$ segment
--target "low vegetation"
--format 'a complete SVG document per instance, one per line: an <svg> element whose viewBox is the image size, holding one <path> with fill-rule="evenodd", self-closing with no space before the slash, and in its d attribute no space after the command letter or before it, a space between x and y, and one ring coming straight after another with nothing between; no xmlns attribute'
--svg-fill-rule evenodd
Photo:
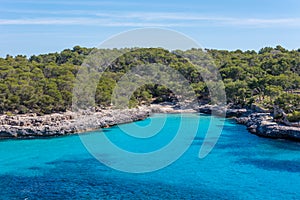
<svg viewBox="0 0 300 200"><path fill-rule="evenodd" d="M292 121L299 119L300 103L299 91L300 87L300 50L287 50L280 46L274 48L268 47L262 49L258 52L252 51L242 51L206 50L207 54L211 59L204 59L198 61L208 65L213 60L220 73L224 83L228 103L243 107L256 103L267 108L277 105L287 113ZM0 113L24 113L33 112L43 114L64 111L71 109L72 99L72 91L76 75L86 57L95 49L90 49L76 46L72 49L66 49L59 53L50 53L28 57L20 55L13 57L8 55L4 58L0 58ZM159 48L136 48L126 53L115 60L105 72L98 84L95 97L97 106L110 106L112 92L118 80L131 68L148 63L156 63L169 66L179 71L190 83L200 101L210 101L208 88L201 75L189 59L195 59L193 56L204 52L200 49L193 49L185 51L176 51L172 52ZM152 102L175 101L176 99L170 90L163 85L155 84L146 84L135 91L130 101L130 106L134 107L139 104L148 104ZM123 51L118 49L108 50L100 50L108 55L116 51Z"/></svg>

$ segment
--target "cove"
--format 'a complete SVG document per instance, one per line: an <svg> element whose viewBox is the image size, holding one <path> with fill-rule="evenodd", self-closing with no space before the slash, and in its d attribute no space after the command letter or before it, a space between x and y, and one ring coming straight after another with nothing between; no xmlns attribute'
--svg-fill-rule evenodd
<svg viewBox="0 0 300 200"><path fill-rule="evenodd" d="M101 163L90 154L82 143L80 137L76 135L44 139L20 140L5 140L0 142L0 199L7 199L105 199L223 199L300 199L299 189L300 183L300 144L295 142L262 138L249 134L245 126L236 124L232 119L214 118L217 122L224 123L223 131L216 145L210 154L202 159L197 157L212 116L195 114L158 114L141 121L86 133L87 137L95 137L99 134L105 134L110 140L121 148L137 153L153 151L163 147L173 138L181 118L188 118L191 123L200 122L197 134L188 150L176 161L163 169L149 173L136 174L126 173L114 170ZM138 125L146 130L156 129L161 120L165 120L164 127L148 141L141 138L130 138L123 130L134 130Z"/></svg>

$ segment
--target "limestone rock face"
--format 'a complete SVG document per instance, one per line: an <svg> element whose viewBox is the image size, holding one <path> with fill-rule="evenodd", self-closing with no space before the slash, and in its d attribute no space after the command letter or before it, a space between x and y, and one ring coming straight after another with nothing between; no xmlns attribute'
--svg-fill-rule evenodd
<svg viewBox="0 0 300 200"><path fill-rule="evenodd" d="M82 132L90 130L93 130L118 124L127 123L135 121L144 119L150 115L151 110L145 107L133 109L115 110L99 110L96 112L92 112L76 113L72 112L49 114L51 115L38 116L35 114L27 114L14 116L0 115L0 138L20 138L43 137L64 135Z"/></svg>
<svg viewBox="0 0 300 200"><path fill-rule="evenodd" d="M205 106L200 106L198 109L199 112L202 113L208 114L212 114L220 116L233 117L239 117L244 116L250 113L249 112L247 109L241 109L243 108L238 109L234 109L228 108L224 106L212 105L203 105Z"/></svg>
<svg viewBox="0 0 300 200"><path fill-rule="evenodd" d="M289 126L285 125L278 124L278 123L273 121L273 117L268 113L254 113L246 117L238 118L236 119L237 123L243 124L247 126L247 128L250 132L259 136L271 138L286 139L300 141L300 127Z"/></svg>
<svg viewBox="0 0 300 200"><path fill-rule="evenodd" d="M268 110L267 110L258 105L254 104L251 105L251 109L253 112L262 113L267 113L270 111Z"/></svg>
<svg viewBox="0 0 300 200"><path fill-rule="evenodd" d="M38 116L35 114L27 114L14 116L0 115L0 139L7 138L21 138L42 137L57 136L78 133L91 130L95 130L100 128L107 127L119 124L127 123L144 119L152 113L160 112L167 113L193 112L197 111L203 113L216 115L230 117L234 117L238 123L246 125L248 130L252 133L263 137L287 139L300 141L300 127L285 125L280 124L274 120L270 113L263 112L259 113L252 110L240 109L242 108L235 109L227 108L223 106L209 105L200 106L198 109L180 109L173 105L165 106L167 105L157 106L143 107L132 109L115 110L111 109L99 109L95 112L89 112L85 111L81 113L70 112L50 114L51 115Z"/></svg>

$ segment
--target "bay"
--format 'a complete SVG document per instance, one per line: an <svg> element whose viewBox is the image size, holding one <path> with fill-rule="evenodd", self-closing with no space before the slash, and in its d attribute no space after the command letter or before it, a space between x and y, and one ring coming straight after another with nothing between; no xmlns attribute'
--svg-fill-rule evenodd
<svg viewBox="0 0 300 200"><path fill-rule="evenodd" d="M300 143L282 140L275 140L258 137L249 133L244 126L236 124L233 120L213 117L207 115L191 114L157 114L145 120L129 124L125 124L101 130L86 133L81 136L93 138L104 133L110 141L119 147L128 151L138 153L152 152L162 148L175 138L180 122L184 121L190 123L184 127L186 130L194 124L198 126L197 134L188 150L177 160L165 168L149 173L128 173L115 170L98 161L89 152L78 135L43 139L17 140L6 140L0 141L0 199L136 199L284 199L300 199L299 189L300 183ZM204 159L197 157L212 118L216 121L216 125L224 123L222 133L215 147ZM157 133L149 139L143 138L133 138L125 132L134 132L147 135L151 131Z"/></svg>

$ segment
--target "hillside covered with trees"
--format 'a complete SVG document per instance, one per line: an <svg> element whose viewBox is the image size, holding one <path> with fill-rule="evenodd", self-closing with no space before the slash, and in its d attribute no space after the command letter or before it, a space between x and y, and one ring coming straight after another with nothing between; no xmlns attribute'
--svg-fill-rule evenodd
<svg viewBox="0 0 300 200"><path fill-rule="evenodd" d="M280 46L274 48L268 47L262 48L259 52L251 51L244 51L206 50L221 74L225 87L228 102L240 107L246 107L254 103L271 110L275 104L297 120L299 116L300 106L300 49L289 51ZM28 57L20 55L13 57L8 55L4 58L0 58L0 113L25 113L32 112L43 114L66 111L71 108L72 100L72 91L76 75L86 57L95 49L90 49L76 46L72 49L66 49L59 53L50 53ZM179 71L191 84L199 100L209 102L210 98L208 88L200 73L186 58L191 58L203 51L199 49L193 49L185 51L176 51L172 52L159 48L135 48L115 60L105 72L98 84L95 97L97 106L110 106L112 92L118 80L131 68L142 64L157 63L169 66ZM174 96L168 88L157 84L147 84L135 91L130 103L133 107L139 104L148 104L153 102L174 101ZM114 51L122 51L115 49L100 49L107 54Z"/></svg>

